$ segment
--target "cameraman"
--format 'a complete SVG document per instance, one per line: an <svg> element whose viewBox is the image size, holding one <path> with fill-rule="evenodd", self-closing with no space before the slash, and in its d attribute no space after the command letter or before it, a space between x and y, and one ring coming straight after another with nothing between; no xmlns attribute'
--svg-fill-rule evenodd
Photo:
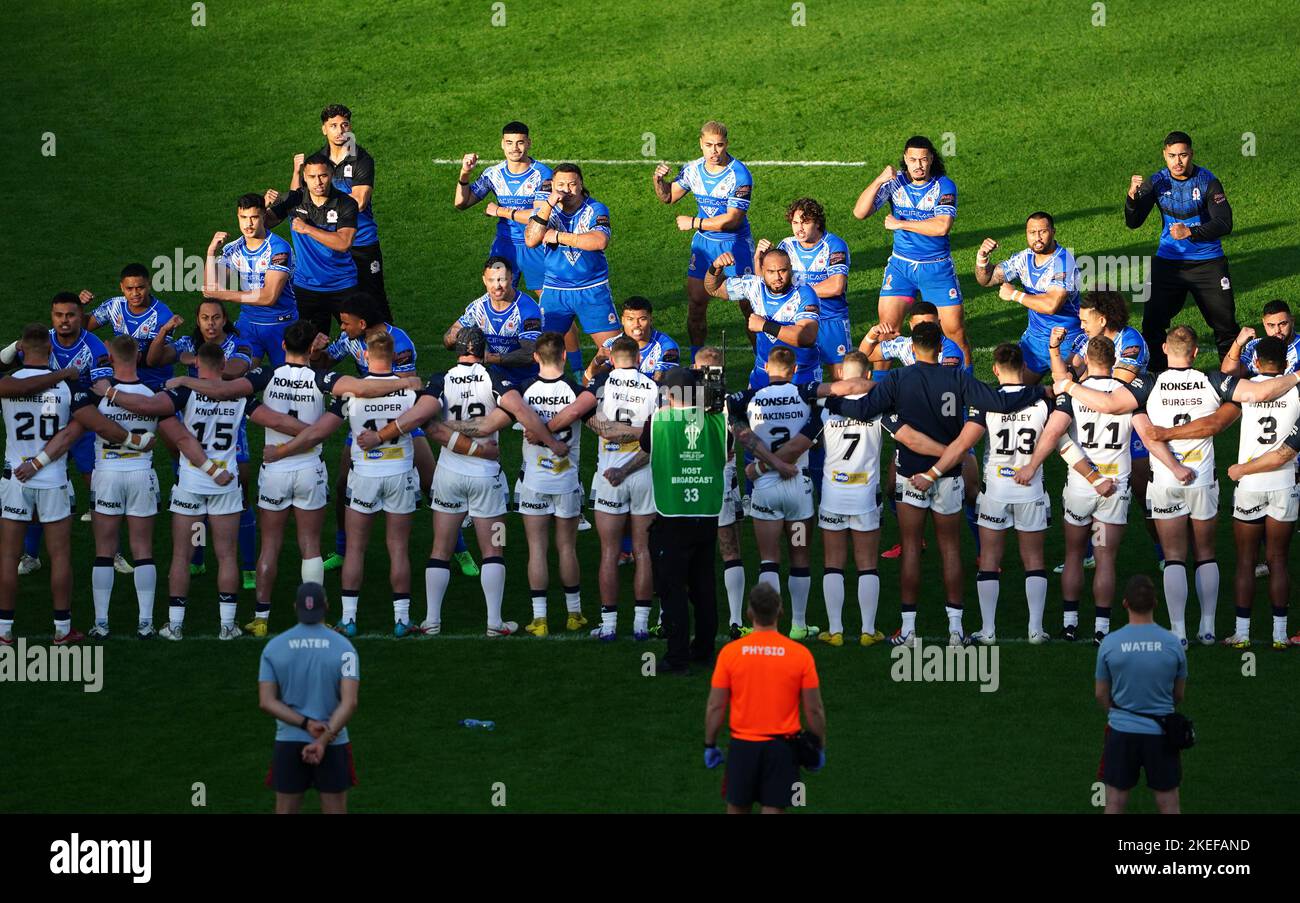
<svg viewBox="0 0 1300 903"><path fill-rule="evenodd" d="M1098 650L1095 691L1097 702L1109 713L1099 776L1106 786L1105 813L1122 815L1143 768L1160 814L1179 814L1180 753L1169 748L1162 723L1156 719L1171 714L1184 697L1188 665L1182 640L1153 621L1157 590L1146 575L1135 575L1126 584L1123 603L1129 614L1129 624L1107 636Z"/></svg>

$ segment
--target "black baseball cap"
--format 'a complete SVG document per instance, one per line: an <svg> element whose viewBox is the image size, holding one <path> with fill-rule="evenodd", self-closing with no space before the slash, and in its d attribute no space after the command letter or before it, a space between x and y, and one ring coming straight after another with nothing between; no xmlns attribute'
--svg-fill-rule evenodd
<svg viewBox="0 0 1300 903"><path fill-rule="evenodd" d="M325 589L319 583L309 582L301 585L297 591L296 606L299 623L312 624L323 622L328 604Z"/></svg>

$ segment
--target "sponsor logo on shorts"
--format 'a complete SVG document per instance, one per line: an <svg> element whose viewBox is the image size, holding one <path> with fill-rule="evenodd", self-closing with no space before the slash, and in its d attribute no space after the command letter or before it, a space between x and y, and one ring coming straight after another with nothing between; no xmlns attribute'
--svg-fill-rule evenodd
<svg viewBox="0 0 1300 903"><path fill-rule="evenodd" d="M13 507L9 505L5 505L3 509L3 513L17 515L23 517L30 517L30 512L26 509L21 509Z"/></svg>
<svg viewBox="0 0 1300 903"><path fill-rule="evenodd" d="M270 497L264 494L259 494L259 501L274 505L279 505L284 503L286 496L276 497Z"/></svg>
<svg viewBox="0 0 1300 903"><path fill-rule="evenodd" d="M751 499L751 512L756 512L764 514L776 514L775 509L764 505L756 504Z"/></svg>
<svg viewBox="0 0 1300 903"><path fill-rule="evenodd" d="M1156 506L1152 506L1152 510L1153 514L1177 514L1185 510L1185 506L1181 503L1177 503L1168 507Z"/></svg>
<svg viewBox="0 0 1300 903"><path fill-rule="evenodd" d="M111 501L103 499L96 498L96 507L110 511L115 510L120 510L124 507L121 502Z"/></svg>
<svg viewBox="0 0 1300 903"><path fill-rule="evenodd" d="M980 521L995 524L1008 524L1008 517L995 517L980 511L978 518Z"/></svg>
<svg viewBox="0 0 1300 903"><path fill-rule="evenodd" d="M198 502L188 502L173 496L171 502L173 506L184 509L194 511L199 511L203 508Z"/></svg>
<svg viewBox="0 0 1300 903"><path fill-rule="evenodd" d="M1256 514L1264 510L1265 506L1264 504L1260 504L1247 508L1239 506L1235 506L1235 513L1239 515L1248 516Z"/></svg>
<svg viewBox="0 0 1300 903"><path fill-rule="evenodd" d="M519 507L522 509L529 509L545 513L552 507L547 503L543 502L521 501Z"/></svg>

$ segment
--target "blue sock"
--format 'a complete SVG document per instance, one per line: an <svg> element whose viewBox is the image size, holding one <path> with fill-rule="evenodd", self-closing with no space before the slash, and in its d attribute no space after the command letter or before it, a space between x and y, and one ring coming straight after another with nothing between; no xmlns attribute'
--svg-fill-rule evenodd
<svg viewBox="0 0 1300 903"><path fill-rule="evenodd" d="M819 444L809 452L809 475L811 478L813 486L816 492L820 493L822 484L823 472L826 457L824 447Z"/></svg>
<svg viewBox="0 0 1300 903"><path fill-rule="evenodd" d="M1088 541L1085 558L1090 558L1094 557L1094 547L1092 539L1091 540L1091 533Z"/></svg>
<svg viewBox="0 0 1300 903"><path fill-rule="evenodd" d="M195 566L203 566L205 562L205 545L196 545L193 553L191 557L191 564Z"/></svg>
<svg viewBox="0 0 1300 903"><path fill-rule="evenodd" d="M580 376L583 372L585 368L581 349L565 353L568 366L573 373Z"/></svg>
<svg viewBox="0 0 1300 903"><path fill-rule="evenodd" d="M621 551L624 554L632 554L632 541L630 536L626 535L622 538Z"/></svg>
<svg viewBox="0 0 1300 903"><path fill-rule="evenodd" d="M976 508L972 503L965 506L966 519L971 533L974 538L976 553L978 555L980 548L980 536L978 526L978 516Z"/></svg>
<svg viewBox="0 0 1300 903"><path fill-rule="evenodd" d="M40 524L32 524L26 529L24 539L24 553L29 556L38 558L43 535L43 526Z"/></svg>
<svg viewBox="0 0 1300 903"><path fill-rule="evenodd" d="M695 358L699 351L702 346L691 344L690 347L691 362L693 363Z"/></svg>
<svg viewBox="0 0 1300 903"><path fill-rule="evenodd" d="M454 554L460 554L468 551L468 547L464 539L463 530L457 533L457 543Z"/></svg>
<svg viewBox="0 0 1300 903"><path fill-rule="evenodd" d="M243 570L255 570L257 554L256 545L256 518L255 513L251 507L245 507L241 513L238 532L238 541Z"/></svg>
<svg viewBox="0 0 1300 903"><path fill-rule="evenodd" d="M346 554L346 530L341 528L336 530L336 553L342 557Z"/></svg>

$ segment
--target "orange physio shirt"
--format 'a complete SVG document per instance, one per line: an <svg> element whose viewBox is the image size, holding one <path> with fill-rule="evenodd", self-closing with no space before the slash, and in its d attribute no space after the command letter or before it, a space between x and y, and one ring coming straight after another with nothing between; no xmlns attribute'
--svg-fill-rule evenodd
<svg viewBox="0 0 1300 903"><path fill-rule="evenodd" d="M819 681L812 654L805 646L774 630L756 630L747 636L727 644L718 655L711 683L712 687L730 690L730 732L733 739L763 741L778 735L796 734L801 728L800 715L801 690L819 687Z"/></svg>

